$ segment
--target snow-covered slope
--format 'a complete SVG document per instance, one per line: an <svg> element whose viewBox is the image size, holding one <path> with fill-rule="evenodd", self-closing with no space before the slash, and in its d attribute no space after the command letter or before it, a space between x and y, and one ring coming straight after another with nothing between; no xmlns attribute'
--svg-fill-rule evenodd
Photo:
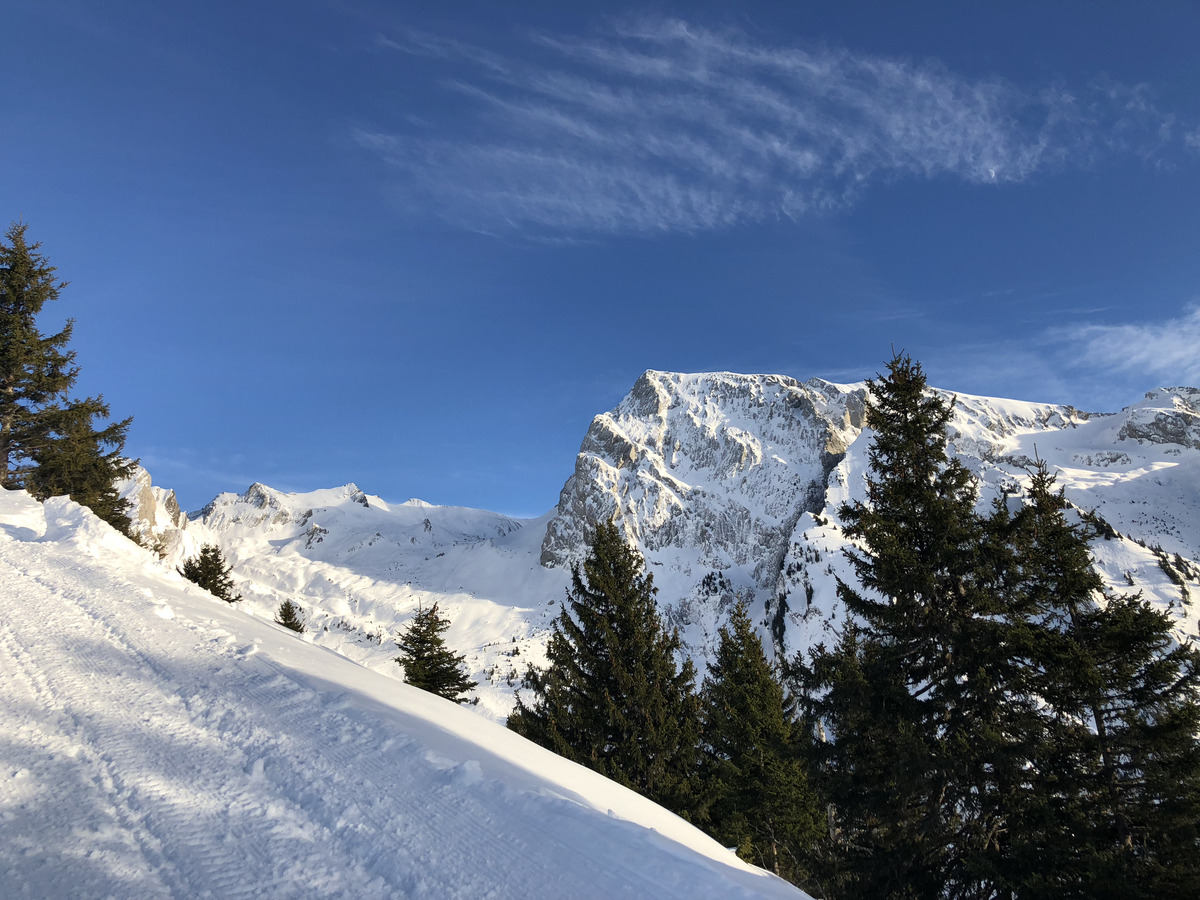
<svg viewBox="0 0 1200 900"><path fill-rule="evenodd" d="M242 494L221 494L190 520L173 538L159 540L167 549L165 560L175 566L206 543L217 543L233 567L237 589L246 598L239 607L270 620L284 599L299 604L312 640L380 672L399 678L394 637L419 608L434 605L453 623L445 639L465 656L472 676L478 683L479 709L494 718L504 718L512 705L512 692L530 661L543 660L544 635L567 585L567 573L543 568L537 558L546 520L520 520L481 510L434 506L415 499L392 505L351 485L303 493L283 493L257 483ZM151 505L148 513L162 518L162 511Z"/></svg>
<svg viewBox="0 0 1200 900"><path fill-rule="evenodd" d="M747 597L764 636L781 652L794 654L827 637L842 614L835 593L835 577L849 578L837 513L844 500L860 495L870 434L863 432L865 385L726 373L687 375L648 371L615 409L594 418L554 511L540 520L517 520L491 513L419 503L389 504L354 487L287 495L256 484L242 495L223 494L187 524L183 538L160 537L174 563L206 541L218 543L231 561L248 611L269 618L284 598L300 603L320 644L398 677L393 637L419 607L437 602L454 623L447 637L480 682L480 709L496 719L506 715L527 662L542 662L547 630L594 522L614 515L645 554L659 590L660 607L700 665L709 659L719 626L737 596ZM957 394L952 448L980 478L983 504L1025 478L1035 456L1048 461L1072 502L1109 523L1112 538L1093 545L1097 563L1115 589L1139 589L1176 614L1181 634L1196 635L1200 618L1200 391L1186 387L1157 390L1116 415L1087 414L1065 406ZM149 512L164 518L161 497Z"/></svg>
<svg viewBox="0 0 1200 900"><path fill-rule="evenodd" d="M1086 414L1070 407L946 393L955 403L950 449L979 477L982 506L986 506L1003 491L1019 490L1036 458L1046 461L1069 501L1082 513L1095 513L1108 535L1091 543L1094 562L1110 588L1119 592L1139 591L1175 616L1178 635L1200 638L1200 475L1200 390L1173 388L1148 393L1143 400L1113 415ZM825 639L843 613L836 598L835 579L854 580L842 552L846 544L839 531L838 509L846 500L863 499L866 454L872 435L867 430L858 437L831 475L822 511L802 517L794 532L769 609L772 625L785 653L797 652Z"/></svg>
<svg viewBox="0 0 1200 900"><path fill-rule="evenodd" d="M745 864L684 822L635 794L530 744L480 715L377 674L189 585L153 554L136 547L80 507L60 497L40 505L21 493L0 491L0 897L178 897L679 898L802 897L792 886ZM456 535L511 537L501 517L451 512L425 533L421 507L411 506L396 521L413 519L434 546L455 547ZM269 520L281 512L264 490ZM346 546L347 558L367 551Z"/></svg>

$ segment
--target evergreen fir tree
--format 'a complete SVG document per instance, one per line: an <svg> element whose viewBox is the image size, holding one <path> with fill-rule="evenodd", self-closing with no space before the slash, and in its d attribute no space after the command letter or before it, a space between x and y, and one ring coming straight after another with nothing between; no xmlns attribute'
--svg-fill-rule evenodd
<svg viewBox="0 0 1200 900"><path fill-rule="evenodd" d="M716 656L701 690L702 752L701 773L708 807L703 827L726 846L736 847L740 856L799 885L806 885L809 875L806 863L824 829L824 816L808 783L798 744L803 735L791 717L782 684L767 659L742 602L737 603L727 625L720 629Z"/></svg>
<svg viewBox="0 0 1200 900"><path fill-rule="evenodd" d="M234 592L234 586L231 574L231 566L227 564L218 546L207 544L202 547L198 557L186 561L178 571L186 578L220 599L230 603L242 601L241 595Z"/></svg>
<svg viewBox="0 0 1200 900"><path fill-rule="evenodd" d="M614 523L599 524L583 567L575 567L566 602L554 624L547 650L550 665L544 673L531 673L535 695L530 706L520 696L507 724L519 734L634 789L681 815L690 814L696 802L694 795L699 729L694 667L688 660L678 668L679 635L665 630L657 612L652 575L645 572L642 554L627 544Z"/></svg>
<svg viewBox="0 0 1200 900"><path fill-rule="evenodd" d="M438 615L438 607L435 603L430 609L419 611L407 628L396 640L401 653L395 660L404 667L404 679L409 684L458 703L466 702L466 693L477 686L476 682L470 681L463 670L464 656L455 654L446 646L443 635L450 625L449 620Z"/></svg>
<svg viewBox="0 0 1200 900"><path fill-rule="evenodd" d="M29 453L35 466L25 477L25 486L36 498L43 499L51 496L68 495L127 536L131 536L128 500L120 497L116 489L116 480L127 477L135 464L120 454L131 419L107 425L96 431L94 420L108 418L109 408L101 397L84 399L66 407L52 406L44 411L42 437Z"/></svg>
<svg viewBox="0 0 1200 900"><path fill-rule="evenodd" d="M22 486L21 478L27 471L42 408L69 389L75 379L74 354L66 349L74 324L69 321L60 333L43 338L36 325L36 318L46 302L56 300L67 283L55 281L55 269L38 252L40 244L28 245L25 239L26 225L14 223L6 233L7 245L0 243L0 460L0 486L14 489Z"/></svg>
<svg viewBox="0 0 1200 900"><path fill-rule="evenodd" d="M14 223L5 234L6 243L0 242L0 478L0 488L26 488L39 498L67 494L128 535L129 531L128 504L117 496L112 484L129 473L132 464L120 456L130 419L97 428L95 420L108 418L109 408L100 397L73 399L68 395L78 375L74 351L67 349L72 334L73 320L55 335L42 336L35 321L47 302L57 300L66 283L56 281L55 270L39 252L40 245L26 243L26 224Z"/></svg>
<svg viewBox="0 0 1200 900"><path fill-rule="evenodd" d="M1019 781L1032 701L1021 684L1023 623L1000 588L1010 557L989 521L975 513L976 486L970 473L947 453L946 431L953 407L928 389L921 367L900 354L888 363L888 376L872 381L867 423L875 432L868 456L867 501L842 507L846 534L863 549L849 554L861 589L839 583L839 595L858 624L847 628L840 645L832 651L818 649L806 674L812 713L828 731L831 741L820 749L822 789L832 804L833 825L825 875L837 896L989 896L995 892L1006 832L1005 797Z"/></svg>
<svg viewBox="0 0 1200 900"><path fill-rule="evenodd" d="M1013 515L1002 497L989 517L975 513L976 491L969 474L945 452L950 406L926 391L920 367L903 355L890 362L888 376L873 383L867 423L876 431L868 459L867 502L842 508L847 533L862 548L850 555L862 589L838 586L850 614L838 647L818 650L801 670L809 722L828 730L828 741L814 747L820 793L830 803L830 838L818 856L822 893L831 897L1191 897L1200 892L1200 658L1192 647L1174 641L1169 617L1137 596L1108 596L1090 558L1083 516L1076 520L1042 464L1034 472L1026 503Z"/></svg>
<svg viewBox="0 0 1200 900"><path fill-rule="evenodd" d="M305 633L305 628L299 606L290 600L285 600L281 603L276 617L275 622L298 633Z"/></svg>
<svg viewBox="0 0 1200 900"><path fill-rule="evenodd" d="M1032 473L1026 506L1014 517L1012 534L1021 554L1023 586L1045 626L1038 687L1048 714L1047 737L1031 769L1034 773L1016 847L1022 872L1033 872L1027 896L1150 897L1194 897L1200 893L1200 653L1173 638L1170 616L1136 595L1111 595L1093 566L1087 543L1096 533L1082 518L1071 522L1072 510L1043 462Z"/></svg>

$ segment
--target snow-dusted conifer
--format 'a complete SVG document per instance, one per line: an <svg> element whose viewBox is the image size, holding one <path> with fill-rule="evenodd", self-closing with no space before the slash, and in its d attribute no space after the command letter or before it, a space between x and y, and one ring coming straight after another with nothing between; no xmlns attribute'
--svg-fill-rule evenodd
<svg viewBox="0 0 1200 900"><path fill-rule="evenodd" d="M453 653L446 645L443 635L450 625L449 620L439 615L436 602L431 608L420 610L396 641L401 653L395 660L403 666L405 682L458 703L467 702L466 694L478 685L464 673L465 656Z"/></svg>
<svg viewBox="0 0 1200 900"><path fill-rule="evenodd" d="M186 578L220 599L230 603L242 601L241 594L235 593L231 572L231 566L227 564L223 555L217 545L205 544L198 557L187 560L178 571Z"/></svg>
<svg viewBox="0 0 1200 900"><path fill-rule="evenodd" d="M699 730L694 668L689 660L680 668L675 661L680 645L677 633L666 631L657 613L652 575L645 571L642 555L627 543L614 523L599 524L583 567L574 569L566 604L555 621L547 649L550 666L544 673L531 673L535 700L527 706L519 695L508 727L536 742L640 792L677 813L686 814L694 807Z"/></svg>

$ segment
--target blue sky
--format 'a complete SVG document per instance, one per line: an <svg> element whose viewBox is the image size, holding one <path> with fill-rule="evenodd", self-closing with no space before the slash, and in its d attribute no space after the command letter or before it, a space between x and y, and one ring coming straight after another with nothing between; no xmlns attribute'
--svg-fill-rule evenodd
<svg viewBox="0 0 1200 900"><path fill-rule="evenodd" d="M0 215L22 220L70 285L44 323L74 316L83 392L103 392L116 416L134 415L128 447L188 509L256 480L290 491L354 482L373 494L537 515L554 505L592 415L613 407L643 370L770 372L853 382L877 372L895 346L921 359L933 383L971 392L1113 410L1157 385L1200 382L1200 8L1194 2L778 3L611 4L419 2L164 3L1 0L6 76L0 99Z"/></svg>

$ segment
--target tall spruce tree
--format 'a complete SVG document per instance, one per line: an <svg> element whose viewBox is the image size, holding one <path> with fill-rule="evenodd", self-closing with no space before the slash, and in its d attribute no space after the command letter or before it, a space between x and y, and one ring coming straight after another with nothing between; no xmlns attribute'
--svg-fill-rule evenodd
<svg viewBox="0 0 1200 900"><path fill-rule="evenodd" d="M768 660L746 611L744 602L736 604L728 624L720 629L716 656L701 689L702 752L701 779L707 808L700 824L726 846L735 846L740 856L800 886L808 885L811 848L824 832L824 815L808 782L799 742L806 739L793 717L779 676Z"/></svg>
<svg viewBox="0 0 1200 900"><path fill-rule="evenodd" d="M1046 737L1032 761L1029 792L1014 834L1014 883L1026 885L1025 896L1177 898L1200 896L1200 655L1193 646L1175 641L1169 616L1138 596L1109 593L1093 565L1087 542L1097 537L1096 529L1074 513L1043 462L1032 471L1025 505L1012 520L1010 534L1020 556L1020 588L1030 600L1043 627L1037 685L1046 713Z"/></svg>
<svg viewBox="0 0 1200 900"><path fill-rule="evenodd" d="M833 809L825 889L834 896L990 897L997 889L1006 826L1003 797L1020 777L1022 736L1031 702L1015 689L1022 664L1009 651L1026 642L1000 585L1010 557L987 520L976 513L977 488L969 470L948 456L946 432L953 406L928 389L921 367L904 354L889 361L887 376L871 381L867 423L874 432L868 455L866 500L842 507L845 532L861 548L849 554L860 587L839 583L839 594L852 618L838 647L816 651L806 679L815 700L809 708L832 738L822 749L822 788Z"/></svg>
<svg viewBox="0 0 1200 900"><path fill-rule="evenodd" d="M470 680L463 670L465 657L453 653L445 644L444 633L450 626L449 620L439 615L436 602L431 608L418 611L413 620L397 639L400 655L394 659L403 666L405 681L416 687L458 703L467 702L466 693L478 684Z"/></svg>
<svg viewBox="0 0 1200 900"><path fill-rule="evenodd" d="M507 721L511 730L634 789L681 815L689 815L694 807L699 725L694 668L689 660L678 667L679 635L665 630L657 612L652 575L645 572L642 554L627 544L614 523L599 524L582 568L575 566L566 603L554 624L547 648L549 669L532 675L534 699L529 706L518 693L516 708Z"/></svg>
<svg viewBox="0 0 1200 900"><path fill-rule="evenodd" d="M116 494L114 482L128 475L133 463L120 456L131 419L97 427L97 420L107 419L110 410L101 397L76 399L69 396L79 373L74 351L67 348L74 328L71 319L58 333L43 337L35 321L47 302L57 300L66 283L56 280L56 270L39 251L40 243L29 244L25 237L27 225L15 222L5 233L5 243L0 242L0 470L0 487L25 488L41 499L65 493L128 535L129 531L128 504Z"/></svg>

